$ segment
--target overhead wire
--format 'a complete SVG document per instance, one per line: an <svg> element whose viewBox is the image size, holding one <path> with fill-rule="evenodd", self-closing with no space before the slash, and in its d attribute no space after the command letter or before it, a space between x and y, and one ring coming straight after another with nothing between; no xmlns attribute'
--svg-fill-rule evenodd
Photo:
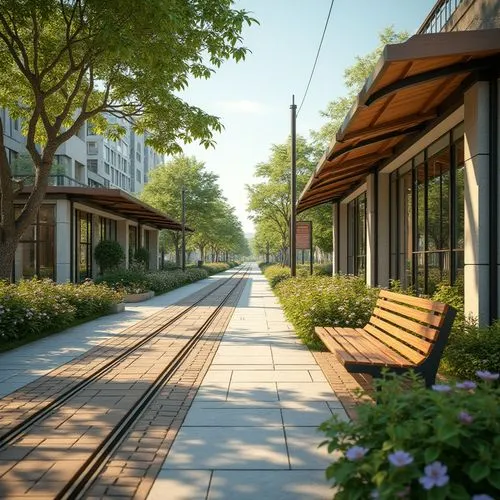
<svg viewBox="0 0 500 500"><path fill-rule="evenodd" d="M335 0L332 0L330 6L329 10L322 35L318 48L315 59L309 79L305 92L300 105L297 112L296 116L298 116L301 110L307 95L315 70L322 46L325 35L329 22L333 6Z"/></svg>

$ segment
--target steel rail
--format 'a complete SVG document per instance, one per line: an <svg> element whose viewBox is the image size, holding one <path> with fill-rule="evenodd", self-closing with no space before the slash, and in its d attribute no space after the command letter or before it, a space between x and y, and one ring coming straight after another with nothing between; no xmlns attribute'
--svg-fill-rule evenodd
<svg viewBox="0 0 500 500"><path fill-rule="evenodd" d="M243 269L238 269L235 273L212 289L202 297L184 310L173 317L138 342L127 348L121 353L67 390L59 395L58 397L14 427L0 436L0 451L17 441L19 437L26 433L38 422L49 416L86 387L110 371L126 358L149 342L158 335L165 329L180 319L214 292L227 283L235 276L243 271L246 275L247 270Z"/></svg>
<svg viewBox="0 0 500 500"><path fill-rule="evenodd" d="M81 497L92 484L108 460L119 446L130 429L140 417L154 398L160 391L191 352L217 317L225 304L240 284L248 272L249 266L244 273L202 325L177 354L167 365L134 405L122 418L65 486L56 496L54 500L75 500Z"/></svg>

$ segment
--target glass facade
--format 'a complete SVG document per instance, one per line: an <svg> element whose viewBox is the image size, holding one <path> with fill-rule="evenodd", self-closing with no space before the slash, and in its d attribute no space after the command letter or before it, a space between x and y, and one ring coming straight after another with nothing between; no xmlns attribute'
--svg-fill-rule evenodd
<svg viewBox="0 0 500 500"><path fill-rule="evenodd" d="M391 216L390 261L390 278L400 280L403 286L407 288L411 287L418 294L432 294L438 284L443 282L453 284L463 271L464 227L464 147L462 126L461 125L440 138L402 167L391 174L390 189Z"/></svg>
<svg viewBox="0 0 500 500"><path fill-rule="evenodd" d="M99 217L100 235L100 240L108 240L117 241L117 221L115 220L103 217Z"/></svg>
<svg viewBox="0 0 500 500"><path fill-rule="evenodd" d="M39 210L35 219L22 236L19 244L20 258L16 259L15 277L30 278L36 276L42 278L49 278L55 281L55 205L42 205ZM21 208L16 210L19 216Z"/></svg>
<svg viewBox="0 0 500 500"><path fill-rule="evenodd" d="M348 204L348 273L364 277L366 277L366 193L363 193Z"/></svg>

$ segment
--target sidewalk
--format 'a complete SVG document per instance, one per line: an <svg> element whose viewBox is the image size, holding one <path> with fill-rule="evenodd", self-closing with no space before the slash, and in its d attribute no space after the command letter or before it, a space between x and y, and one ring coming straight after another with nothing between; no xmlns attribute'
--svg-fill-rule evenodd
<svg viewBox="0 0 500 500"><path fill-rule="evenodd" d="M277 500L330 499L335 494L325 479L325 470L332 459L323 448L318 449L318 445L325 437L317 431L317 426L335 413L346 419L346 414L311 353L302 345L292 330L266 280L255 266L219 348L149 495L148 500L196 500L201 499L216 500Z"/></svg>

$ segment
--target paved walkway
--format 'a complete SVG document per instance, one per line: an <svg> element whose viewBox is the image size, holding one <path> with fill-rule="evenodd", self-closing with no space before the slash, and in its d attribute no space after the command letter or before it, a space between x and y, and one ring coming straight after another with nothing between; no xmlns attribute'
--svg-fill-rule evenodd
<svg viewBox="0 0 500 500"><path fill-rule="evenodd" d="M334 493L325 479L325 469L332 459L319 444L325 437L317 431L317 426L335 413L347 419L345 412L311 353L300 342L292 330L266 280L255 266L219 348L147 500L181 499L274 500L331 499Z"/></svg>
<svg viewBox="0 0 500 500"><path fill-rule="evenodd" d="M333 458L317 447L324 437L316 427L334 413L347 418L343 408L312 354L298 340L262 274L255 265L217 352L149 495L148 500L211 500L220 499L235 500L332 499L333 491L325 479L324 470ZM0 354L0 398L55 368L79 356L85 351L165 307L199 290L214 280L226 277L222 274L139 304L127 305L126 312L98 319L7 353ZM341 391L344 381L338 384Z"/></svg>

